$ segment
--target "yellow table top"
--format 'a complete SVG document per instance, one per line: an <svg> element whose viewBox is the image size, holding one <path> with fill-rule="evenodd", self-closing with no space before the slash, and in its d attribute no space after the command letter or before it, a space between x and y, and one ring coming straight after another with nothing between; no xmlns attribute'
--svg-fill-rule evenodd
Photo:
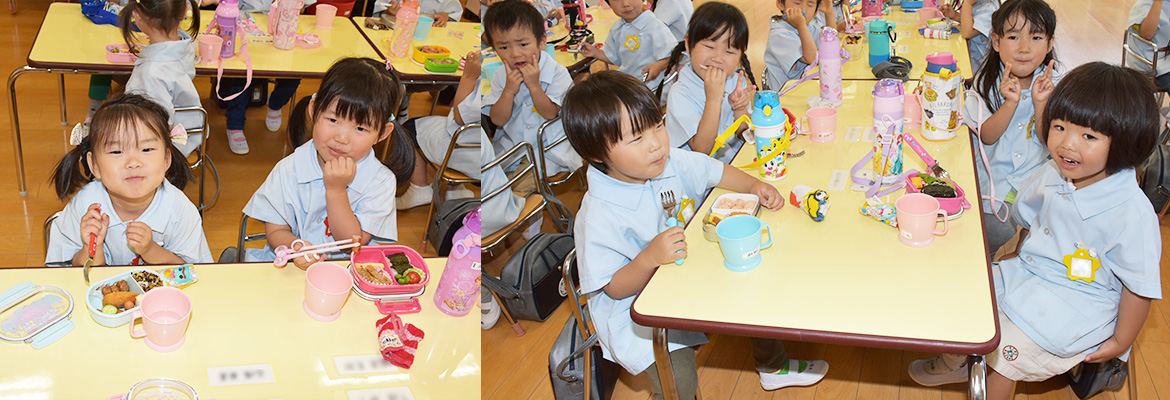
<svg viewBox="0 0 1170 400"><path fill-rule="evenodd" d="M979 209L969 133L963 129L953 140L938 142L924 141L914 128L915 136L965 190L967 199L976 206L949 223L949 232L926 247L914 248L899 243L897 230L858 213L864 201L864 191L828 191L832 205L823 222L815 222L799 208L787 203L780 211L761 210L759 218L770 225L775 244L761 251L764 263L751 271L735 272L725 269L719 244L703 239L702 224L694 221L685 229L689 255L682 266L668 264L659 268L633 305L634 321L649 326L838 343L928 351L952 350L982 354L998 344L998 331ZM825 190L835 169L847 171L870 150L872 142L844 142L848 126L871 126L871 91L875 81L844 81L844 105L839 108L835 141L826 144L813 143L804 135L793 141L788 154L806 152L802 157L788 159L789 176L774 184L786 199L797 183ZM805 98L819 93L817 85L802 85L781 100L798 118L806 112ZM926 166L907 144L903 146L905 168L923 170ZM745 165L755 157L754 145L745 145L732 165ZM716 188L702 205L697 215L706 215L715 197L728 191ZM890 204L904 193L899 191L882 199ZM940 291L946 293L947 301L934 301Z"/></svg>
<svg viewBox="0 0 1170 400"><path fill-rule="evenodd" d="M28 65L40 68L55 68L80 69L115 72L132 70L133 63L111 63L106 59L104 49L107 44L124 43L119 29L111 25L95 25L80 13L80 5L75 3L52 3L48 11L28 56ZM305 33L317 33L323 44L316 49L306 49L298 46L291 50L279 50L272 45L269 37L266 44L258 37L250 37L251 41L248 45L254 76L320 78L336 60L346 57L366 57L378 59L378 55L354 26L345 17L336 17L332 29L321 29L314 26L315 16L301 15L299 27ZM224 75L244 76L246 71L244 58L238 55L224 61ZM202 25L200 32L205 32L208 25L214 18L214 11L202 10L200 19ZM196 63L196 72L200 75L216 75L216 67ZM267 15L255 14L256 25L262 30L267 28Z"/></svg>
<svg viewBox="0 0 1170 400"><path fill-rule="evenodd" d="M0 269L0 281L5 288L24 281L64 288L76 302L72 317L76 327L61 339L38 351L27 344L0 342L4 361L0 365L0 398L57 399L102 399L127 392L135 383L153 377L170 377L190 384L201 398L236 399L345 399L347 391L407 387L416 399L478 399L481 373L480 336L474 313L457 318L440 312L432 302L446 259L427 259L432 274L425 293L419 297L421 313L400 315L403 320L426 331L411 368L378 373L350 374L349 366L339 368L333 357L378 355L375 322L383 317L371 303L352 292L338 320L320 323L307 316L302 308L305 272L291 266L281 269L261 263L196 265L199 281L183 290L192 298L193 310L185 344L173 353L159 353L147 348L141 340L129 338L127 325L108 328L95 323L82 301L86 288L79 268ZM233 386L211 386L208 367L240 366L269 363L276 382ZM93 283L129 269L125 267L97 267L91 271Z"/></svg>
<svg viewBox="0 0 1170 400"><path fill-rule="evenodd" d="M594 18L587 28L594 34L594 44L604 44L612 26L619 18L609 8L603 9L599 7L589 7L586 12ZM558 63L567 68L572 72L591 59L563 50L555 50L555 58ZM553 45L560 45L567 41L568 32L563 23L552 28L552 34L548 40L564 39ZM483 58L483 64L500 61L498 56Z"/></svg>
<svg viewBox="0 0 1170 400"><path fill-rule="evenodd" d="M451 50L451 57L457 60L471 52L480 48L480 41L481 25L477 23L463 22L449 22L445 27L432 27L425 42L413 41L413 46L426 45L436 45L445 47ZM391 60L395 68L409 80L425 79L457 81L462 74L463 70L450 74L437 74L426 70L420 65L414 62L409 55L405 58L395 58ZM393 30L374 30L365 27L366 17L354 17L353 22L378 53L379 57L384 60L389 52L389 41L393 35Z"/></svg>
<svg viewBox="0 0 1170 400"><path fill-rule="evenodd" d="M918 13L904 13L900 7L893 6L889 15L883 15L882 19L896 23L894 31L897 39L893 46L893 54L906 58L913 64L909 77L912 81L919 79L926 70L926 55L938 52L951 52L958 61L958 66L963 76L968 78L974 75L966 43L961 34L953 33L949 40L935 39L928 39L918 32ZM842 79L875 79L868 61L868 44L866 35L862 35L863 39L857 43L851 45L842 43L842 47L850 53L850 60L842 66Z"/></svg>

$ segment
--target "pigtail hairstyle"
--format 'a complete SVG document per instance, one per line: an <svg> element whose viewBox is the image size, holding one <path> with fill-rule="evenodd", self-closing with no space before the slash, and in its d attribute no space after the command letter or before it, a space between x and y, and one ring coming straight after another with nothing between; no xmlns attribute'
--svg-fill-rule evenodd
<svg viewBox="0 0 1170 400"><path fill-rule="evenodd" d="M685 40L677 45L673 50L663 74L668 74L680 63L682 54L687 47L693 48L700 41L706 39L716 39L720 37L726 32L730 31L729 40L729 46L740 50L742 54L740 62L752 84L756 84L746 53L748 47L749 31L746 16L737 8L729 4L718 2L711 2L703 4L697 8L689 22ZM660 96L664 85L660 85L654 95Z"/></svg>
<svg viewBox="0 0 1170 400"><path fill-rule="evenodd" d="M131 93L120 96L107 101L95 112L87 135L80 144L71 150L58 162L51 179L55 185L55 189L59 199L65 200L83 186L95 179L88 165L87 159L104 144L121 136L132 136L135 131L143 128L159 137L169 153L171 160L164 177L180 190L194 179L186 158L173 144L170 135L171 127L168 123L168 117L165 108L143 96Z"/></svg>
<svg viewBox="0 0 1170 400"><path fill-rule="evenodd" d="M405 88L396 72L385 63L368 58L346 58L336 62L326 73L316 94L302 98L295 106L288 124L289 143L295 148L307 143L309 127L336 102L335 112L338 117L355 121L376 128L379 137L385 133L385 123L393 119L405 94ZM400 122L395 122L389 137L389 149L381 162L399 178L412 176L414 167L414 144L402 128ZM400 183L408 182L404 178Z"/></svg>
<svg viewBox="0 0 1170 400"><path fill-rule="evenodd" d="M134 23L144 24L166 32L178 32L181 23L185 18L189 9L192 13L192 19L191 24L187 31L193 39L197 36L200 25L199 0L131 0L122 10L119 16L118 24L125 42L134 53L138 53L140 45L132 30L139 29ZM144 20L135 20L133 12L137 10Z"/></svg>
<svg viewBox="0 0 1170 400"><path fill-rule="evenodd" d="M1008 29L1007 25L1012 16L1019 14L1031 27L1031 33L1042 33L1047 35L1050 41L1054 39L1056 20L1056 15L1052 8L1043 0L1007 0L992 16L992 24L993 34L1002 37ZM999 91L999 84L1004 73L1002 59L998 51L991 50L988 54L982 66L975 75L973 85L979 95L992 112L996 112L1002 104L1001 95ZM1055 48L1046 54L1041 65L1046 65L1055 58Z"/></svg>

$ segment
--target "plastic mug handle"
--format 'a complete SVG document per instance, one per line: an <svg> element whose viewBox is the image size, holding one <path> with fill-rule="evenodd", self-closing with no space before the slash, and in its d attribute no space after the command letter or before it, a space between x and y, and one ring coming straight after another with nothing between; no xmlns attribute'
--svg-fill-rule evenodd
<svg viewBox="0 0 1170 400"><path fill-rule="evenodd" d="M931 231L935 235L944 235L948 232L947 219L948 215L946 211L940 208L940 209L936 210L937 215L942 219L943 223L943 227L941 231L937 230ZM937 227L937 222L936 225Z"/></svg>
<svg viewBox="0 0 1170 400"><path fill-rule="evenodd" d="M131 318L129 326L130 332L130 336L133 338L142 338L146 336L145 330L135 330L134 327L136 325L136 321L143 319L144 317L141 310L137 311L134 311Z"/></svg>
<svg viewBox="0 0 1170 400"><path fill-rule="evenodd" d="M800 132L798 133L805 134L811 134L807 115L805 115L801 117L800 122Z"/></svg>
<svg viewBox="0 0 1170 400"><path fill-rule="evenodd" d="M766 242L762 244L760 248L763 249L769 248L773 243L773 238L770 232L770 224L761 221L763 233L767 235L768 238Z"/></svg>

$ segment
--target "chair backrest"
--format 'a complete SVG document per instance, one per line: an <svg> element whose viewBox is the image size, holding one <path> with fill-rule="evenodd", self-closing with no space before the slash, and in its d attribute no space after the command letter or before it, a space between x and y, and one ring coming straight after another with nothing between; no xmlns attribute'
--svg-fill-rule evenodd
<svg viewBox="0 0 1170 400"><path fill-rule="evenodd" d="M587 294L581 292L579 284L580 281L577 273L578 265L575 255L575 248L567 255L562 268L563 280L568 294L573 306L571 309L573 316L577 321L582 337L589 338L595 331L591 325L592 319L587 307Z"/></svg>
<svg viewBox="0 0 1170 400"><path fill-rule="evenodd" d="M1131 28L1126 28L1123 40L1123 49L1122 66L1137 69L1136 66L1127 65L1128 61L1132 59L1143 64L1149 71L1148 75L1152 78L1156 75L1157 63L1160 51L1158 49L1161 47L1151 41L1144 38L1138 32ZM1153 57L1150 60L1129 45L1131 40L1149 46L1154 49Z"/></svg>
<svg viewBox="0 0 1170 400"><path fill-rule="evenodd" d="M239 226L239 230L237 242L237 249L236 262L244 262L244 255L246 251L245 245L249 242L262 240L266 240L266 234L265 232L249 234L247 232L248 221L252 219L245 214L243 214Z"/></svg>
<svg viewBox="0 0 1170 400"><path fill-rule="evenodd" d="M448 176L446 172L450 170L448 166L452 155L457 149L479 149L483 144L475 144L461 143L460 140L464 134L473 135L479 133L474 129L482 129L482 125L478 122L461 125L453 134L451 141L442 163L437 166L436 180L443 180L454 183L465 183L476 182L479 180L473 180L461 182Z"/></svg>
<svg viewBox="0 0 1170 400"><path fill-rule="evenodd" d="M538 162L538 173L540 181L545 188L551 190L551 187L559 185L566 182L576 175L581 168L569 172L563 176L558 175L555 180L548 176L546 160L546 153L558 146L564 144L567 140L567 134L552 143L545 144L544 133L549 126L560 121L560 116L546 121L538 128L537 140L540 145L536 146L536 150Z"/></svg>
<svg viewBox="0 0 1170 400"><path fill-rule="evenodd" d="M526 142L519 142L513 147L498 156L489 163L482 166L482 171L487 171L513 159L519 154L518 162L527 157L528 163L509 178L505 184L481 195L481 204L487 204L494 199L500 196L512 193L512 189L529 178L538 189L541 185L537 173L536 163L532 162L534 158L531 144ZM489 252L505 238L511 234L517 227L521 226L520 222L538 214L547 206L546 197L538 193L540 204L528 214L521 213L517 222L509 225L496 232L484 232L481 248L482 252Z"/></svg>
<svg viewBox="0 0 1170 400"><path fill-rule="evenodd" d="M176 116L183 113L189 113L198 114L203 124L195 127L184 127L188 135L188 140L196 140L191 137L197 137L200 142L198 147L193 151L198 153L197 160L189 166L192 171L199 170L198 182L199 186L199 196L197 206L200 213L207 209L218 200L220 192L220 187L218 174L206 151L207 142L210 135L206 134L209 130L209 122L207 110L200 106L191 106L189 107L178 107L174 109ZM212 174L216 184L216 191L213 197L210 201L205 201L204 196L204 191L206 180L207 165L211 167Z"/></svg>
<svg viewBox="0 0 1170 400"><path fill-rule="evenodd" d="M43 237L44 251L48 252L49 245L51 233L50 231L52 223L58 218L62 215L62 211L58 211L48 217L44 222Z"/></svg>

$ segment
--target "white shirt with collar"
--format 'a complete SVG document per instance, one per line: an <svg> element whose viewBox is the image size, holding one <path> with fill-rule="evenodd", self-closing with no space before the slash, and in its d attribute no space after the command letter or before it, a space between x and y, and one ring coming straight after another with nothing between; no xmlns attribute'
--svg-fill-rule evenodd
<svg viewBox="0 0 1170 400"><path fill-rule="evenodd" d="M1001 261L994 287L1001 310L1034 341L1048 351L1061 357L1069 357L1094 349L1114 334L1123 287L1142 297L1157 299L1162 298L1159 275L1161 252L1160 229L1152 205L1137 185L1134 169L1126 169L1083 188L1077 188L1060 173L1055 162L1050 160L1040 167L1024 184L1013 205L1013 216L1020 225L1029 231L1017 257ZM1069 279L1070 269L1064 259L1078 251L1078 246L1087 250L1100 264L1091 282Z"/></svg>
<svg viewBox="0 0 1170 400"><path fill-rule="evenodd" d="M1154 1L1159 1L1163 2L1156 33L1150 41L1156 45L1152 47L1140 41L1130 39L1126 35L1126 40L1132 49L1147 59L1152 61L1156 49L1159 49L1170 44L1170 4L1170 0L1137 0L1134 5L1128 17L1127 30L1132 30L1132 25L1140 25L1148 14ZM1170 73L1170 54L1163 51L1157 61L1157 70L1155 76L1159 76ZM1127 54L1127 66L1143 73L1149 73L1149 66L1133 58Z"/></svg>
<svg viewBox="0 0 1170 400"><path fill-rule="evenodd" d="M1000 5L999 0L978 0L972 5L973 27L979 34L974 37L967 40L972 68L977 69L981 67L991 48L989 36L993 31L991 24L992 14L999 9Z"/></svg>
<svg viewBox="0 0 1170 400"><path fill-rule="evenodd" d="M706 98L704 82L693 70L692 65L684 65L681 69L677 82L671 88L668 98L669 106L666 111L665 124L671 146L691 150L689 140L696 135L698 126L703 115ZM728 95L735 90L738 82L738 74L732 74L726 81L720 111L717 135L729 128L734 121L734 113L728 99ZM729 165L745 142L739 135L733 135L724 146L715 154L714 158Z"/></svg>
<svg viewBox="0 0 1170 400"><path fill-rule="evenodd" d="M799 79L803 71L809 64L800 60L803 55L802 42L797 29L784 20L775 19L770 22L770 27L765 54L765 64L767 68L769 85L773 90L777 90L790 80ZM820 11L814 13L814 17L806 23L810 34L810 38L815 46L819 45L818 40L821 31L826 25L826 15Z"/></svg>
<svg viewBox="0 0 1170 400"><path fill-rule="evenodd" d="M323 171L318 160L317 151L310 140L296 149L293 154L278 162L259 189L254 194L243 209L243 213L254 219L270 223L290 226L293 236L317 245L348 238L334 238L325 223L328 216ZM379 162L372 151L356 163L356 174L346 189L351 207L361 226L361 230L371 234L376 241L397 241L396 211L395 206L396 177L388 168ZM266 245L265 249L249 249L247 256L249 261L270 261L276 258L272 248ZM335 252L327 257L333 258L343 253Z"/></svg>
<svg viewBox="0 0 1170 400"><path fill-rule="evenodd" d="M654 13L655 17L667 25L676 40L676 44L684 40L687 30L689 22L694 13L694 4L689 0L658 0Z"/></svg>
<svg viewBox="0 0 1170 400"><path fill-rule="evenodd" d="M50 241L45 260L46 265L68 265L77 252L88 246L89 238L81 238L80 227L82 217L93 203L100 203L102 212L110 217L103 246L107 265L144 265L143 261L129 247L126 236L127 223L133 221L123 221L115 210L106 187L98 180L86 184L74 195L50 228ZM135 221L143 222L151 228L153 240L165 249L177 255L187 263L214 263L202 226L202 220L197 209L181 190L164 179L148 207Z"/></svg>
<svg viewBox="0 0 1170 400"><path fill-rule="evenodd" d="M554 116L544 117L536 110L531 93L527 86L521 83L517 92L513 98L511 118L494 134L493 145L497 154L501 154L522 141L536 146L539 127ZM550 100L559 107L573 82L568 70L543 51L539 51L539 85ZM582 164L582 160L565 140L546 154L548 169L545 176L551 176L559 172L577 170ZM491 90L483 99L482 113L490 115L492 106L499 100L505 87L507 71L501 66L491 78ZM544 136L545 143L554 143L565 135L559 120L547 127Z"/></svg>
<svg viewBox="0 0 1170 400"><path fill-rule="evenodd" d="M617 66L619 71L633 76L642 80L642 69L655 62L668 58L677 43L667 26L656 18L652 12L644 11L633 21L628 23L623 19L618 19L610 30L609 35L602 50L608 59ZM661 75L646 84L650 87L656 87L665 74L660 74Z"/></svg>
<svg viewBox="0 0 1170 400"><path fill-rule="evenodd" d="M126 92L140 94L161 105L168 112L169 124L181 123L185 128L195 128L203 126L203 120L200 114L192 112L186 112L176 115L174 109L180 107L201 107L201 98L193 83L195 75L195 54L196 44L185 31L179 31L180 40L155 43L142 48L132 73L126 85ZM187 144L177 145L184 155L189 155L202 141L202 137L197 135L188 138Z"/></svg>
<svg viewBox="0 0 1170 400"><path fill-rule="evenodd" d="M582 201L577 224L574 229L582 292L589 293L588 306L593 317L605 358L618 363L632 374L638 374L654 363L651 328L634 323L629 313L636 295L616 300L603 291L617 272L641 253L656 236L667 229L665 215L660 204L661 192L672 191L679 199L684 196L697 199L722 180L724 165L700 153L672 148L664 170L660 176L641 184L620 181L590 166L587 173L589 188ZM671 330L668 335L670 351L705 343L707 339L703 333Z"/></svg>
<svg viewBox="0 0 1170 400"><path fill-rule="evenodd" d="M437 116L431 116L421 117L415 120L416 137L421 151L428 160L437 165L442 163L446 155L454 135L461 126L454 120L457 112L466 124L477 123L481 120L480 90L481 82L477 78L470 94L456 106L452 107L447 117ZM448 162L448 166L474 179L480 179L481 173L479 158L481 149L475 148L454 149ZM472 132L464 132L460 137L459 144L475 145L480 143L479 135L473 131L483 129L472 129Z"/></svg>

